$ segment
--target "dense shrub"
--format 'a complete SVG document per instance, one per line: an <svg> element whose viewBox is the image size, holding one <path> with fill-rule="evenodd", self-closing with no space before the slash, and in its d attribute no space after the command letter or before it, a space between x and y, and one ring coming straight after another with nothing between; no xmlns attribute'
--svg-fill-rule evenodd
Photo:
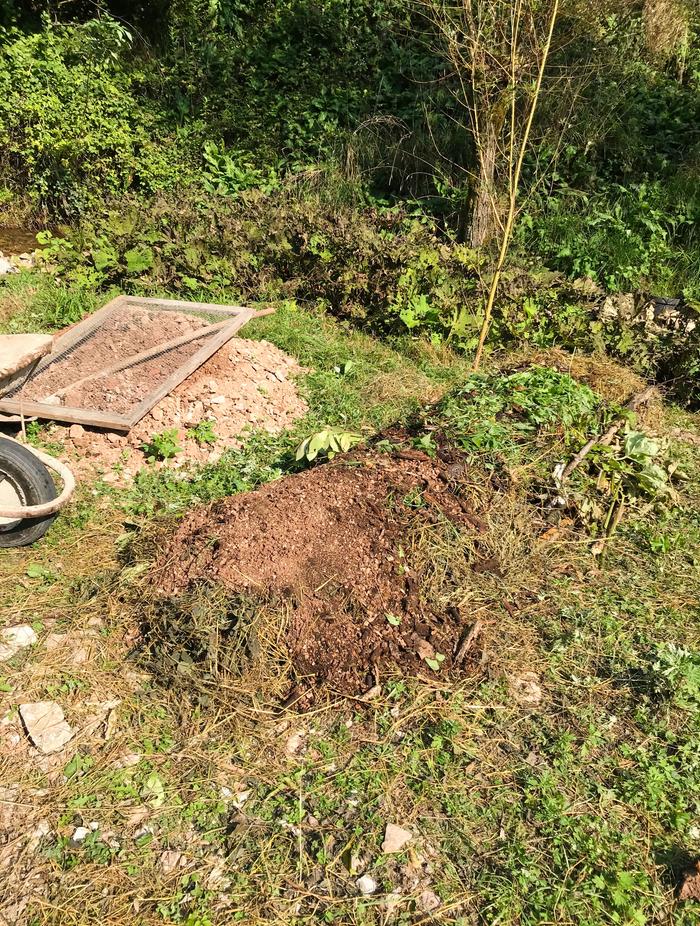
<svg viewBox="0 0 700 926"><path fill-rule="evenodd" d="M611 292L642 288L700 300L700 238L697 233L700 223L700 187L687 175L667 182L639 183L629 187L601 183L598 192L587 192L560 185L555 196L535 201L521 219L518 231L518 242L523 252L535 252L549 266L571 277L588 276L601 283Z"/></svg>
<svg viewBox="0 0 700 926"><path fill-rule="evenodd" d="M189 170L184 145L173 145L161 114L144 93L140 75L126 66L125 59L131 35L114 20L106 19L75 26L56 27L45 23L41 31L27 35L17 30L0 31L0 181L12 190L29 194L35 202L55 214L71 217L104 197L117 195L131 188L148 192L176 184Z"/></svg>
<svg viewBox="0 0 700 926"><path fill-rule="evenodd" d="M105 287L115 285L138 292L166 290L186 294L226 293L250 300L291 297L324 305L335 315L364 324L384 333L428 331L440 338L452 337L468 345L478 331L476 254L462 245L445 243L432 228L401 211L331 205L312 195L299 196L287 188L270 192L248 191L238 198L210 197L198 202L160 198L147 205L140 201L122 202L112 210L85 219L67 241L54 240L44 252L64 279Z"/></svg>

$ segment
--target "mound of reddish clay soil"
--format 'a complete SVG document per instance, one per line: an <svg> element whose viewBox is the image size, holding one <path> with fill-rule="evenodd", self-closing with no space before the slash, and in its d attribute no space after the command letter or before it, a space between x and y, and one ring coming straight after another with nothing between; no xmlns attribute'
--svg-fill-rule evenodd
<svg viewBox="0 0 700 926"><path fill-rule="evenodd" d="M168 465L176 465L185 461L206 462L218 459L225 448L241 446L239 436L247 429L263 429L273 433L283 430L307 412L307 405L297 393L295 378L304 371L295 360L268 342L234 338L157 404L127 435L73 425L65 428L57 427L54 434L66 445L66 460L77 475L92 475L96 469L108 470L116 464L120 464L119 472L107 473L106 481L119 482L127 480L146 463L146 455L141 448L153 435L173 428L177 430L180 450ZM193 430L201 421L209 421L216 439L213 444L198 444Z"/></svg>
<svg viewBox="0 0 700 926"><path fill-rule="evenodd" d="M391 455L363 451L194 511L183 521L154 569L154 581L162 593L173 597L202 581L218 583L234 593L285 604L289 617L285 638L296 674L307 683L324 683L340 693L357 694L372 686L383 665L394 665L410 672L448 671L461 638L472 622L468 615L434 613L420 603L416 583L402 548L408 524L417 516L430 521L441 515L476 532L483 527L451 477L460 466L447 466L415 450Z"/></svg>

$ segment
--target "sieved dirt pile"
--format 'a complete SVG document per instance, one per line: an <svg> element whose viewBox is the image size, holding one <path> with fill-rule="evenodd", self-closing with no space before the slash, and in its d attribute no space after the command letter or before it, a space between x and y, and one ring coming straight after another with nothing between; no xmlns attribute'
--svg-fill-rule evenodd
<svg viewBox="0 0 700 926"><path fill-rule="evenodd" d="M83 407L125 415L153 389L154 382L162 381L205 343L204 338L183 345L156 358L115 374L73 386L77 381L106 369L128 357L157 346L161 343L192 333L210 324L207 319L178 312L156 312L131 308L127 311L115 311L95 333L72 350L59 362L50 364L29 381L22 391L24 399L49 400L54 404Z"/></svg>
<svg viewBox="0 0 700 926"><path fill-rule="evenodd" d="M382 454L367 450L196 510L184 520L155 567L154 580L160 592L172 598L204 581L223 585L228 591L275 604L276 613L288 614L285 643L297 678L347 694L360 694L373 684L383 668L393 665L409 672L435 673L449 670L459 643L473 621L454 610L439 614L421 603L404 547L408 525L417 517L429 522L443 517L476 533L482 526L452 477L460 467L435 460L418 451Z"/></svg>

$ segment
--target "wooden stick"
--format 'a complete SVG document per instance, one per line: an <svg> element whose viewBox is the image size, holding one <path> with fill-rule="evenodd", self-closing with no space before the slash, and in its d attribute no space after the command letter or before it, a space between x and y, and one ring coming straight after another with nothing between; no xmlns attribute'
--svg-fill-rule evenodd
<svg viewBox="0 0 700 926"><path fill-rule="evenodd" d="M232 323L230 318L213 325L203 327L165 342L158 344L153 347L127 357L112 366L85 376L56 391L53 395L62 396L72 389L94 380L120 372L129 367L152 358L160 353L169 351L198 339L208 336Z"/></svg>
<svg viewBox="0 0 700 926"><path fill-rule="evenodd" d="M560 487L595 446L608 446L627 419L619 416L611 425L604 435L591 438L570 461L562 472L560 483ZM626 409L633 412L650 399L655 389L653 385L647 387L641 392L632 396L625 406Z"/></svg>
<svg viewBox="0 0 700 926"><path fill-rule="evenodd" d="M474 643L481 633L483 628L483 624L480 620L476 620L461 644L459 646L454 661L455 666L461 664Z"/></svg>

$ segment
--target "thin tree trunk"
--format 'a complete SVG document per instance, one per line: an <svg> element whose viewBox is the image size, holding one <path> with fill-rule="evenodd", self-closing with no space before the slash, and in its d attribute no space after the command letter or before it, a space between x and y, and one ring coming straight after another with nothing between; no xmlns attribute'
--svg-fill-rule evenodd
<svg viewBox="0 0 700 926"><path fill-rule="evenodd" d="M497 161L497 128L491 120L487 120L484 133L483 145L479 152L479 177L475 194L472 200L472 210L469 243L471 247L478 249L488 245L493 238L495 227L494 202L496 161Z"/></svg>
<svg viewBox="0 0 700 926"><path fill-rule="evenodd" d="M480 365L486 340L490 327L493 310L500 280L505 264L515 219L519 183L530 134L541 91L545 68L547 63L559 10L560 0L553 0L547 36L542 50L540 64L531 102L516 161L510 180L509 207L502 234L499 255L491 282L484 312L484 318L472 368L477 371Z"/></svg>

